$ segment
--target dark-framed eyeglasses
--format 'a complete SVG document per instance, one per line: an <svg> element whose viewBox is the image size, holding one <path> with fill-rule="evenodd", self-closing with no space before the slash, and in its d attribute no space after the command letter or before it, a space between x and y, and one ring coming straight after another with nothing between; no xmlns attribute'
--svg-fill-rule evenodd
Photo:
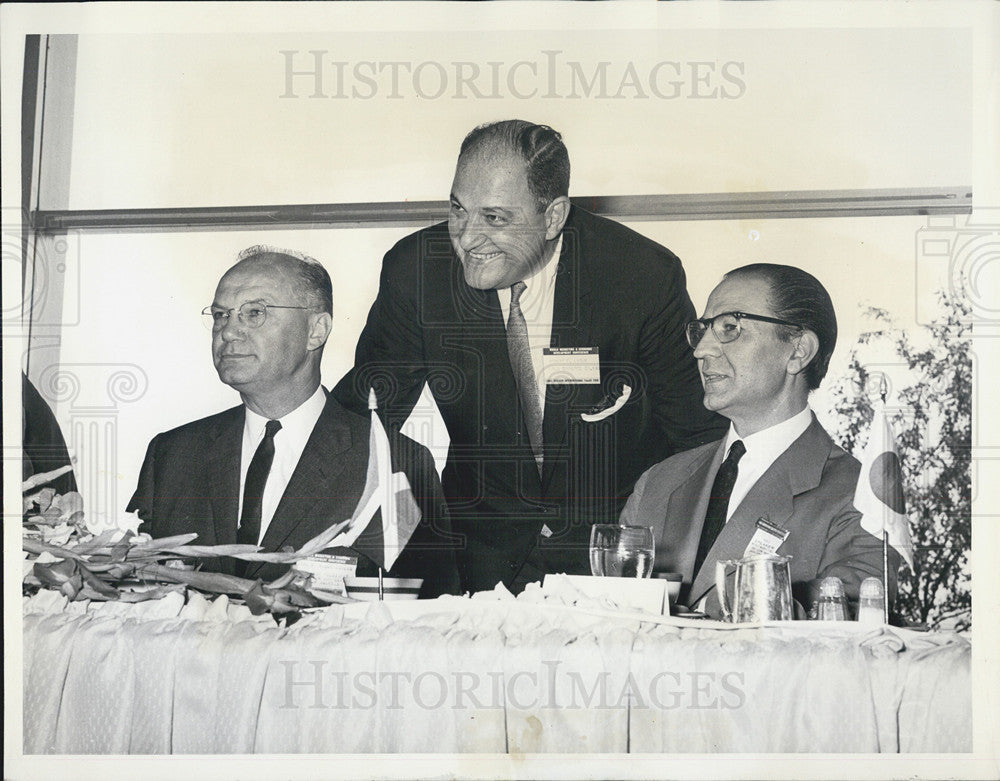
<svg viewBox="0 0 1000 781"><path fill-rule="evenodd" d="M269 309L296 309L307 310L316 308L309 306L292 306L269 304L257 301L248 301L235 308L227 308L212 306L207 307L202 310L203 321L208 329L215 331L222 330L229 323L232 313L236 312L240 323L249 328L257 328L264 324L267 318Z"/></svg>
<svg viewBox="0 0 1000 781"><path fill-rule="evenodd" d="M696 348L710 327L719 343L728 343L737 340L741 333L741 319L753 320L788 326L801 329L801 325L784 320L776 318L737 311L721 313L711 318L703 318L690 322L686 326L686 335L688 342L692 348Z"/></svg>

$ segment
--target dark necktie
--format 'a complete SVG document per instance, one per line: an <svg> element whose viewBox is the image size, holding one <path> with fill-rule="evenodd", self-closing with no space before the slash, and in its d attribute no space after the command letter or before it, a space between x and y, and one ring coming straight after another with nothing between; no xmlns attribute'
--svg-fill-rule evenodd
<svg viewBox="0 0 1000 781"><path fill-rule="evenodd" d="M708 553L726 522L729 502L738 473L738 463L745 452L745 444L740 440L736 440L731 446L727 457L721 465L714 480L696 557L693 577L696 577Z"/></svg>
<svg viewBox="0 0 1000 781"><path fill-rule="evenodd" d="M270 420L266 423L264 436L252 458L248 469L244 486L243 504L237 538L239 544L257 545L261 527L263 494L274 456L274 436L281 428L281 423L276 420ZM244 569L245 565L237 568Z"/></svg>
<svg viewBox="0 0 1000 781"><path fill-rule="evenodd" d="M524 281L519 281L510 287L511 297L506 333L508 345L509 356L517 388L528 437L540 476L542 471L543 445L542 411L538 395L536 377L530 354L527 325L518 300L526 288Z"/></svg>

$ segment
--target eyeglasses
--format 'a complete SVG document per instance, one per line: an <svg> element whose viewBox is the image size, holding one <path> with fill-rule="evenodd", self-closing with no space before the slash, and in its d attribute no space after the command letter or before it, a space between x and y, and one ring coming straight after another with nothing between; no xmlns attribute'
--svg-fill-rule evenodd
<svg viewBox="0 0 1000 781"><path fill-rule="evenodd" d="M710 318L704 318L690 322L686 326L686 337L691 347L696 348L710 327L719 343L728 343L737 340L741 333L741 320L745 319L766 322L801 329L801 325L777 318L735 311L722 313Z"/></svg>
<svg viewBox="0 0 1000 781"><path fill-rule="evenodd" d="M238 308L225 308L209 306L202 310L203 321L207 327L214 331L222 330L229 323L231 314L237 311L238 318L241 323L249 328L257 328L265 323L269 309L299 309L306 310L316 308L307 306L288 306L269 304L253 301L244 303Z"/></svg>

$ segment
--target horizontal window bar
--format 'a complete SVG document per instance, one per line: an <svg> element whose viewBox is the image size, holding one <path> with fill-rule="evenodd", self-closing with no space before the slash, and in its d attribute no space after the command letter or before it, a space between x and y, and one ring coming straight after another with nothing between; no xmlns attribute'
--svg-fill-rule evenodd
<svg viewBox="0 0 1000 781"><path fill-rule="evenodd" d="M573 202L590 211L621 220L665 221L958 214L969 214L973 208L971 187L806 191L573 197ZM406 201L341 204L311 204L295 205L39 211L32 213L32 226L41 233L60 233L70 230L118 231L123 230L169 230L302 227L424 226L447 218L448 201Z"/></svg>

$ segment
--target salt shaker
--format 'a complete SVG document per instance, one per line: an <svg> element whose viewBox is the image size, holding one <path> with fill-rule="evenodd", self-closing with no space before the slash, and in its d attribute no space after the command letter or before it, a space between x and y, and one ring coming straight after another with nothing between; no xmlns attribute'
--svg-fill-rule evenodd
<svg viewBox="0 0 1000 781"><path fill-rule="evenodd" d="M863 624L874 626L881 626L884 622L884 609L885 597L884 590L881 580L875 577L868 577L861 583L859 595L858 621Z"/></svg>
<svg viewBox="0 0 1000 781"><path fill-rule="evenodd" d="M820 582L820 593L816 606L816 620L837 621L848 620L847 605L842 581L836 577L827 577Z"/></svg>

